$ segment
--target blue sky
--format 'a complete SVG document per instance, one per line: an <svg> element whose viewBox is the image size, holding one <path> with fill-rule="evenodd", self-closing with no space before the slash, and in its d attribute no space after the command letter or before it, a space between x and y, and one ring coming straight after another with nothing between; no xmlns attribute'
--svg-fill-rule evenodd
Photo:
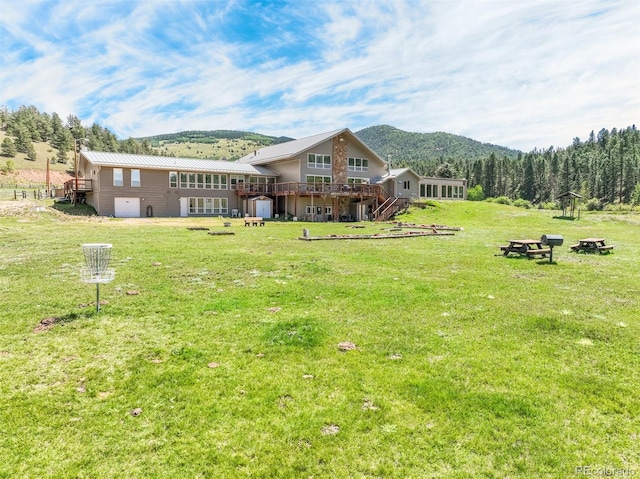
<svg viewBox="0 0 640 479"><path fill-rule="evenodd" d="M35 105L41 112L77 115L87 127L96 121L122 139L188 130L236 129L296 138L346 127L353 131L385 123L412 132L443 131L521 150L568 146L576 136L585 139L591 130L635 125L640 117L640 2L636 0L423 0L253 0L61 0L0 0L0 105L14 110L21 105Z"/></svg>

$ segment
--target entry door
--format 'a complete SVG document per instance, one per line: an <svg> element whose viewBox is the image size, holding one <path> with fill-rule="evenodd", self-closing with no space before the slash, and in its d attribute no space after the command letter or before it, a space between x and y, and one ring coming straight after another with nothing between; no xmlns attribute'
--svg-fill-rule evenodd
<svg viewBox="0 0 640 479"><path fill-rule="evenodd" d="M183 217L187 217L189 209L188 198L180 198L180 216Z"/></svg>
<svg viewBox="0 0 640 479"><path fill-rule="evenodd" d="M120 218L136 218L141 216L140 209L140 198L114 198L114 216Z"/></svg>
<svg viewBox="0 0 640 479"><path fill-rule="evenodd" d="M256 216L266 218L271 218L271 202L263 200L256 200L255 202L256 212Z"/></svg>

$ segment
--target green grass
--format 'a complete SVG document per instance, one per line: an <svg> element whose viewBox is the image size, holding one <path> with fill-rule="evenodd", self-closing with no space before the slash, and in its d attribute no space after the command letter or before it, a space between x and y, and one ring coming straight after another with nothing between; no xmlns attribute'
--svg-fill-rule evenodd
<svg viewBox="0 0 640 479"><path fill-rule="evenodd" d="M452 202L410 211L402 221L463 226L454 236L308 242L297 239L307 227L312 235L379 232L384 225L367 223L365 229L349 230L342 224L267 222L265 227L243 227L241 220L232 220L235 236L213 236L186 226L203 226L222 231L222 218L126 220L72 216L53 210L0 218L0 477L292 477L492 478L573 477L578 466L626 468L640 474L640 400L640 279L640 216L588 214L573 222L552 219L554 212L522 209L490 203ZM101 287L102 311L95 313L95 286L80 283L81 243L111 242L116 280ZM515 236L538 238L543 234L563 234L566 244L554 250L554 261L499 257L499 246ZM616 246L612 255L570 254L569 245L587 236L603 236ZM54 328L34 333L41 319L57 317ZM338 342L355 342L357 350L339 351Z"/></svg>

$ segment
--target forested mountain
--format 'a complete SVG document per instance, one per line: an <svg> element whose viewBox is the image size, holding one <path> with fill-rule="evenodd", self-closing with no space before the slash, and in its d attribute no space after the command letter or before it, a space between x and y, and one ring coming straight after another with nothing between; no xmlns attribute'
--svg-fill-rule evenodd
<svg viewBox="0 0 640 479"><path fill-rule="evenodd" d="M252 141L262 146L267 146L292 140L292 138L284 137L274 137L250 132L234 130L192 130L175 133L158 135L148 137L138 138L138 141L148 140L153 147L160 147L164 142L185 143L200 143L204 144L217 142L221 139L242 139Z"/></svg>
<svg viewBox="0 0 640 479"><path fill-rule="evenodd" d="M492 153L500 157L517 158L519 151L500 146L483 143L461 136L442 132L428 133L407 132L388 125L380 125L366 128L355 133L359 138L386 160L391 160L393 167L402 167L409 166L420 174L427 176L435 175L438 167L444 163L459 160L473 160L486 158Z"/></svg>
<svg viewBox="0 0 640 479"><path fill-rule="evenodd" d="M585 141L575 138L570 146L525 153L447 133L410 133L383 124L361 130L355 134L386 160L390 160L394 168L408 166L423 176L467 177L469 188L487 197L505 196L514 199L524 199L536 204L554 200L562 192L573 191L604 205L610 203L640 203L640 134L635 126L589 133ZM55 152L52 162L67 163L69 152L84 143L90 150L157 155L177 155L167 145L185 145L179 156L236 159L251 149L291 140L284 137L274 137L236 130L190 131L144 138L120 140L107 129L95 123L88 128L73 114L64 121L56 114L41 113L33 106L22 106L17 110L0 109L0 127L6 134L2 142L0 154L10 162L18 153L35 163L36 155L33 142L43 142L50 145ZM219 145L228 142L226 151Z"/></svg>
<svg viewBox="0 0 640 479"><path fill-rule="evenodd" d="M585 142L575 137L570 147L533 151L524 153L493 145L485 144L464 137L443 133L410 133L385 125L372 127L356 132L356 135L385 159L390 159L393 167L410 167L419 174L426 176L459 177L466 178L470 188L479 186L484 197L506 196L512 199L524 199L536 204L554 200L560 194L571 190L587 199L595 199L602 204L640 202L640 135L635 125L621 129L602 129L596 134L592 131Z"/></svg>

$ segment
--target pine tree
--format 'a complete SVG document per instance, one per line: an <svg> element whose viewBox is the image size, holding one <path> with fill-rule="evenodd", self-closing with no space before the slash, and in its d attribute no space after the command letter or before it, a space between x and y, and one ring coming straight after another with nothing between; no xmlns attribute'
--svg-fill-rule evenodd
<svg viewBox="0 0 640 479"><path fill-rule="evenodd" d="M11 138L5 137L0 148L1 148L1 155L7 157L12 158L16 156L17 150L15 144Z"/></svg>

